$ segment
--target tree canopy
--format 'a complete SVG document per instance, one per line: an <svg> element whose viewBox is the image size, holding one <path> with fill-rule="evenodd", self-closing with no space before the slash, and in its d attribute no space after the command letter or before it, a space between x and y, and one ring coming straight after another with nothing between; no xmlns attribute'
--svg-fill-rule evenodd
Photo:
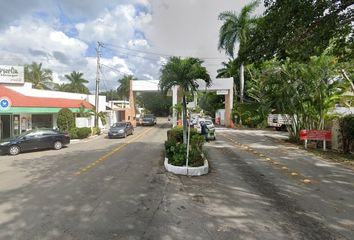
<svg viewBox="0 0 354 240"><path fill-rule="evenodd" d="M345 60L353 59L354 39L354 30L352 25L354 9L352 7L353 2L346 0L337 1L319 0L307 0L301 1L285 0L281 1L269 0L265 0L266 11L264 16L257 20L256 28L252 29L249 41L239 52L241 59L245 60L249 63L257 61L272 59L274 57L281 59L291 58L292 60L307 61L311 56L320 55L330 48L335 55Z"/></svg>

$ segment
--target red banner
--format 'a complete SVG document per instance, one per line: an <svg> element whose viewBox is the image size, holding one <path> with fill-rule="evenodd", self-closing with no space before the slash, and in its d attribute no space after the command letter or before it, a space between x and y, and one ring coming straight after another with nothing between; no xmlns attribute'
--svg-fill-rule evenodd
<svg viewBox="0 0 354 240"><path fill-rule="evenodd" d="M303 140L322 140L331 141L332 137L331 131L323 130L301 130L300 133L300 139Z"/></svg>

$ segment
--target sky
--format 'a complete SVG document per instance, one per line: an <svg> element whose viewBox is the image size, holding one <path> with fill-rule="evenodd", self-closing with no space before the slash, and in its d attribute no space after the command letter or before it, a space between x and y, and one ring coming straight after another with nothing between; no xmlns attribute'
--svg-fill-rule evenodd
<svg viewBox="0 0 354 240"><path fill-rule="evenodd" d="M221 67L221 62L228 60L224 52L217 49L218 33L222 22L218 20L218 15L224 11L234 11L238 13L244 5L251 1L245 0L13 0L9 1L1 0L2 12L0 16L0 65L20 65L29 64L33 62L42 63L44 68L52 69L54 81L63 84L66 80L64 76L74 71L82 72L87 80L89 89L94 93L96 74L96 52L97 42L102 43L101 52L101 75L100 90L105 91L117 88L119 79L125 74L132 74L138 79L159 79L161 66L166 63L170 56L191 57L197 57L204 60L204 65L212 77L216 77L216 70ZM254 14L259 15L265 10L261 3Z"/></svg>

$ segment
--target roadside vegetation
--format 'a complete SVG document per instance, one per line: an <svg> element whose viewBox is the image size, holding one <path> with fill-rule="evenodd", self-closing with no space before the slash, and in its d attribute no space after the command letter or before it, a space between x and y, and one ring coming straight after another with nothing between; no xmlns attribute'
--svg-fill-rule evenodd
<svg viewBox="0 0 354 240"><path fill-rule="evenodd" d="M333 111L336 106L354 107L354 46L353 9L349 1L287 1L265 0L264 5L266 10L263 16L253 16L252 12L260 2L255 1L247 5L238 13L227 11L220 13L219 18L222 22L219 35L219 49L223 50L230 57L229 61L223 63L223 68L218 70L218 77L233 77L235 85L234 122L250 127L265 127L267 123L267 116L271 113L289 114L292 118L293 125L288 128L291 139L298 142L300 129L329 129L334 118L340 119L344 116L336 115ZM348 135L352 136L349 130L341 128L342 138L351 139ZM348 153L348 148L344 141L343 150ZM238 47L238 54L234 58L234 51ZM243 76L245 81L243 86Z"/></svg>
<svg viewBox="0 0 354 240"><path fill-rule="evenodd" d="M92 129L88 127L83 127L79 128L75 126L75 115L71 110L67 108L64 108L59 111L57 120L57 124L60 131L69 133L71 139L83 139L88 137L92 135L99 135L101 130L97 127L92 128ZM77 115L83 117L91 116L90 113L91 109L88 111L84 111L81 107L79 115L78 113Z"/></svg>
<svg viewBox="0 0 354 240"><path fill-rule="evenodd" d="M165 141L165 153L168 160L170 164L177 166L182 166L186 164L187 144L183 143L183 127L176 127L167 131L167 141ZM193 167L203 166L204 162L203 151L204 140L205 141L204 137L198 133L196 129L192 128L190 132L190 140L189 157L188 166Z"/></svg>

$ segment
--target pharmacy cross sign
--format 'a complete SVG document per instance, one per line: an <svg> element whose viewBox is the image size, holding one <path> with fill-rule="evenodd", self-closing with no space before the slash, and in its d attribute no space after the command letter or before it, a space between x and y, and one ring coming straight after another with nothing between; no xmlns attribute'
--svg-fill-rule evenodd
<svg viewBox="0 0 354 240"><path fill-rule="evenodd" d="M11 103L9 99L5 97L1 97L3 98L0 98L0 110L6 110L11 107Z"/></svg>

